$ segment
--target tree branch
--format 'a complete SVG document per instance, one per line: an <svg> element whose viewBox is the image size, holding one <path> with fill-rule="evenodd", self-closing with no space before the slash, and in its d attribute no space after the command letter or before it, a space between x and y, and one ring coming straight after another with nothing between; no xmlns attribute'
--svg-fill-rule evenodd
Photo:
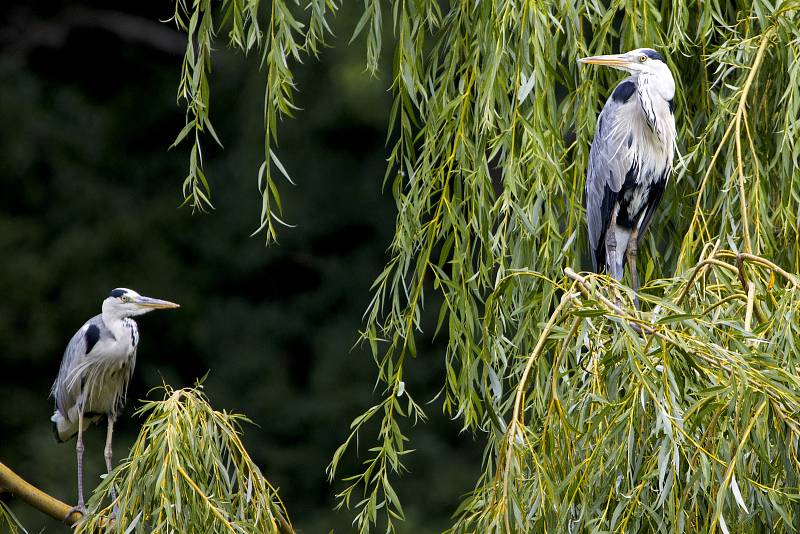
<svg viewBox="0 0 800 534"><path fill-rule="evenodd" d="M81 517L80 512L73 512L67 517L72 507L39 489L26 481L0 461L0 494L9 493L36 509L47 515L68 525L74 525ZM282 516L278 516L276 520L278 532L282 534L294 534L294 530L287 520Z"/></svg>
<svg viewBox="0 0 800 534"><path fill-rule="evenodd" d="M49 20L35 19L25 11L21 10L11 15L11 24L0 33L0 44L8 46L12 55L25 57L33 49L40 47L58 48L64 45L71 32L77 29L98 29L107 31L127 42L145 45L167 54L181 55L186 49L186 40L176 29L159 22L155 22L139 16L120 11L96 9L77 8L67 10Z"/></svg>
<svg viewBox="0 0 800 534"><path fill-rule="evenodd" d="M80 512L73 512L67 517L72 507L66 503L44 492L24 479L13 471L5 463L0 462L0 495L8 493L35 508L44 514L70 525L74 525L81 517ZM294 530L284 516L278 516L277 521L280 534L294 534Z"/></svg>
<svg viewBox="0 0 800 534"><path fill-rule="evenodd" d="M9 493L45 514L69 525L75 524L82 515L78 512L73 512L67 517L71 509L69 505L40 490L23 479L0 461L0 493Z"/></svg>

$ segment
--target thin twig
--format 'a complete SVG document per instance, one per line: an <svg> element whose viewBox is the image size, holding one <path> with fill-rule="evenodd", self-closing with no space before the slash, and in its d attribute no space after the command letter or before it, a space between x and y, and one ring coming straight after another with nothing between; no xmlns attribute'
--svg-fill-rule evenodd
<svg viewBox="0 0 800 534"><path fill-rule="evenodd" d="M571 268L566 267L563 272L571 279L578 282L578 286L582 292L588 295L588 281L583 277L576 273ZM620 316L625 317L629 315L619 306L603 295L599 294L595 294L594 296L615 313ZM656 330L646 323L639 321L638 322L643 329L649 333L657 334ZM660 336L670 342L672 341L662 335ZM630 319L637 320L633 317L630 317Z"/></svg>
<svg viewBox="0 0 800 534"><path fill-rule="evenodd" d="M700 214L703 197L708 179L711 175L713 171L715 163L721 152L730 133L733 129L735 123L731 123L724 133L708 165L706 172L703 177L698 192L697 199L690 224L687 233L687 237L692 237L694 226ZM679 265L683 258L684 248L682 246L678 261Z"/></svg>
<svg viewBox="0 0 800 534"><path fill-rule="evenodd" d="M736 272L737 269L733 266L712 257L701 262L697 265L685 284L682 292L675 303L680 305L686 297L691 286L701 269L704 269L710 265L715 265Z"/></svg>
<svg viewBox="0 0 800 534"><path fill-rule="evenodd" d="M757 263L769 268L775 272L776 272L788 280L796 288L800 288L800 282L795 275L788 272L769 260L753 254L743 252L738 254L737 257L750 262Z"/></svg>
<svg viewBox="0 0 800 534"><path fill-rule="evenodd" d="M564 307L572 300L575 284L573 284L568 292L563 295L559 304L556 308L542 332L532 353L529 355L527 363L517 388L511 425L521 422L519 416L526 383L531 370L534 363L543 349L548 337Z"/></svg>
<svg viewBox="0 0 800 534"><path fill-rule="evenodd" d="M737 160L740 209L743 229L744 243L746 252L752 253L752 248L745 195L744 170L741 145L741 121L746 112L746 101L753 81L760 66L769 41L773 32L773 28L769 28L763 35L752 66L748 76L743 87L734 121L736 132L735 141Z"/></svg>
<svg viewBox="0 0 800 534"><path fill-rule="evenodd" d="M736 128L737 162L739 174L740 206L743 225L743 232L745 239L745 245L747 252L752 252L744 193L744 179L741 152L740 129L742 115L746 112L746 100L751 86L762 60L774 28L770 28L764 33L752 67L743 87L734 121L729 124L717 146L701 181L695 206L687 234L690 238L693 234L693 230L700 214L704 194L708 180L712 173L716 162L732 131ZM682 261L685 249L682 245L678 263Z"/></svg>

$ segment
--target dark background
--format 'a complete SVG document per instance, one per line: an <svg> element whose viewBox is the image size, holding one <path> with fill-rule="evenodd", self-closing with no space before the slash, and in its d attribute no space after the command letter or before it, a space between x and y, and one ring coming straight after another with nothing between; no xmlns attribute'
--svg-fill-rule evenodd
<svg viewBox="0 0 800 534"><path fill-rule="evenodd" d="M389 191L384 189L386 123L391 102L389 70L376 80L364 73L364 40L347 45L359 13L346 5L335 21L334 48L296 68L301 112L281 124L279 155L298 185L281 184L285 219L298 226L281 230L279 246L265 247L263 236L249 237L258 224L261 200L255 177L261 161L264 74L258 71L258 58L224 50L224 32L220 33L212 76L212 120L226 148L204 145L215 210L203 216L181 207L181 184L188 166L188 145L167 150L185 120L175 99L185 38L164 21L172 15L171 3L128 3L125 11L109 11L107 2L53 2L38 8L22 2L6 3L0 29L0 418L0 460L40 488L70 503L76 499L74 442L58 446L51 436L52 400L47 397L65 345L82 323L97 312L110 289L120 286L182 304L181 310L152 313L140 319L141 343L127 408L117 426L115 458L125 457L142 423L132 412L149 390L163 382L182 388L209 372L204 388L215 408L247 414L257 426L244 427L246 445L268 478L278 487L295 525L303 532L351 531L352 513L333 511L338 484L328 485L324 471L332 453L347 435L350 421L376 400L374 363L366 347L354 346L372 281L382 268L393 231L395 208ZM429 423L408 429L415 451L398 488L408 519L401 530L416 533L440 531L480 471L480 445L442 415L438 400L427 406ZM443 347L424 335L406 383L419 402L434 398L443 378ZM103 426L87 433L86 484L91 491L103 470ZM67 532L67 528L16 502L10 504L30 532ZM352 448L344 475L352 473L374 440L375 433L360 435L361 458Z"/></svg>

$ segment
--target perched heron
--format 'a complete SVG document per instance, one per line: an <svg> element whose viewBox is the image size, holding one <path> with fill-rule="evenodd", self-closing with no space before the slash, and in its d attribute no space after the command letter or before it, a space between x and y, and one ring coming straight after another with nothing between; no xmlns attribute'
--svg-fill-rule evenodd
<svg viewBox="0 0 800 534"><path fill-rule="evenodd" d="M577 60L582 63L604 65L628 72L630 76L621 81L608 99L598 119L595 136L591 146L585 189L585 200L590 250L595 273L605 271L617 280L622 280L626 258L634 291L638 292L639 284L636 262L638 243L643 237L659 203L671 172L676 142L674 111L675 84L672 75L661 54L649 48L641 48L623 54L588 57Z"/></svg>
<svg viewBox="0 0 800 534"><path fill-rule="evenodd" d="M139 337L137 324L131 317L143 314L155 309L178 308L179 304L143 296L132 290L118 287L102 303L102 313L88 320L71 339L64 353L58 375L51 389L56 409L51 419L57 441L64 442L77 435L78 504L70 513L74 511L85 513L82 466L84 448L82 434L88 421L96 423L104 416L108 419L105 453L107 472L112 471L112 439L114 422L124 403L128 384L135 366L136 353Z"/></svg>

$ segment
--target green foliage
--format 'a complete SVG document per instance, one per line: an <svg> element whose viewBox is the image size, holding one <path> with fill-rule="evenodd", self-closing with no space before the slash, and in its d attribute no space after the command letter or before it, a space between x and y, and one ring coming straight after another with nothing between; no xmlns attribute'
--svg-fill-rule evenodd
<svg viewBox="0 0 800 534"><path fill-rule="evenodd" d="M273 533L290 531L286 513L276 491L266 479L249 456L240 439L240 423L249 421L242 416L213 410L200 388L173 390L166 385L163 401L147 401L137 412L147 418L129 456L98 486L88 504L89 512L87 519L79 523L77 532L102 532L115 511L113 531L129 533L170 532L190 532ZM117 492L117 499L108 503L103 501L112 493L112 484Z"/></svg>
<svg viewBox="0 0 800 534"><path fill-rule="evenodd" d="M568 528L608 531L727 530L729 524L790 530L797 519L797 381L796 278L774 264L799 270L800 48L799 2L584 2L394 2L366 2L353 38L365 33L368 71L377 72L386 28L391 27L394 49L390 88L395 100L388 123L389 153L386 177L397 205L396 231L385 270L376 279L362 338L373 348L382 400L353 421L352 434L335 454L328 473L333 481L341 459L368 423L379 422L378 441L340 495L340 504L357 508L356 527L365 533L380 521L392 532L404 514L391 477L402 470L408 447L401 419L424 417L405 378L429 301L440 303L436 328L447 341L442 407L467 430L487 436L484 473L455 516L454 531L562 531ZM664 51L678 86L676 119L682 156L645 247L645 312L636 316L604 295L625 290L603 277L565 276L566 269L580 265L584 246L581 198L590 141L600 106L620 76L616 71L577 68L577 57L630 49L648 45ZM284 25L282 2L274 2L269 24ZM285 57L286 43L272 40L264 46ZM630 327L631 322L644 323L642 336ZM265 108L289 113L269 99ZM267 125L267 143L276 131Z"/></svg>
<svg viewBox="0 0 800 534"><path fill-rule="evenodd" d="M622 307L604 295L610 284L606 277L595 275L587 280L567 269L568 279L557 283L561 300L537 338L536 347L515 367L515 388L500 400L500 411L511 415L510 420L498 419L491 425L485 471L474 492L460 506L453 532L565 531L564 524L583 530L607 532L715 531L780 532L793 531L799 509L797 444L800 437L800 380L796 372L800 359L796 342L800 337L800 280L758 257L721 251L710 254L685 277L658 281L658 296L644 295L653 312L632 314L632 294L627 288L611 286L626 297ZM500 334L510 319L502 306L487 307L487 326ZM501 289L503 296L516 292L517 280ZM631 328L638 323L643 335Z"/></svg>
<svg viewBox="0 0 800 534"><path fill-rule="evenodd" d="M264 160L258 172L258 186L262 194L261 223L256 233L265 230L268 242L277 239L276 223L286 225L279 216L282 211L281 200L273 172L273 165L288 182L293 183L288 173L272 148L277 142L277 122L282 115L291 117L296 109L293 100L295 89L294 77L289 65L291 61L301 62L304 55L317 55L324 44L325 33L331 33L325 17L338 8L334 0L312 0L308 5L310 13L307 23L303 23L293 12L288 2L276 1L271 2L269 23L264 30L259 23L260 0L224 0L220 2L209 0L195 0L191 4L184 0L176 0L173 19L179 28L188 34L187 47L183 62L177 100L186 102L187 114L186 124L173 143L173 148L188 137L192 142L189 163L189 172L183 183L184 202L201 211L212 206L210 198L211 189L204 172L201 145L201 134L207 130L217 143L222 145L210 121L210 98L209 77L214 39L221 28L228 28L228 45L245 53L260 52L261 66L266 72L266 86L264 100Z"/></svg>

